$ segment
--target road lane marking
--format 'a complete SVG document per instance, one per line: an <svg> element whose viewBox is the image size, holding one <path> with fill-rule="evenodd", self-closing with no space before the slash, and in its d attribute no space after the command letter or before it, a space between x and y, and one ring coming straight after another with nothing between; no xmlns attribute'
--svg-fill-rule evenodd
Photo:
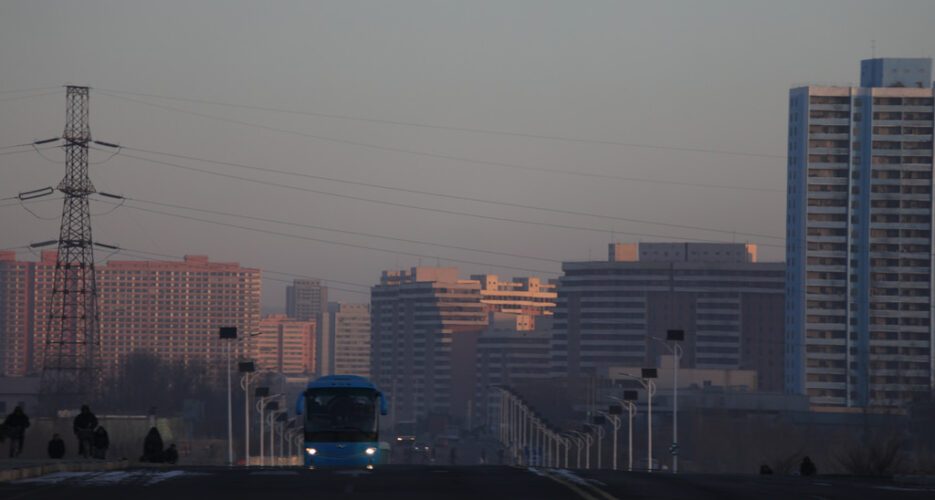
<svg viewBox="0 0 935 500"><path fill-rule="evenodd" d="M606 492L582 478L567 470L561 469L542 469L528 468L529 471L541 476L545 477L562 485L571 490L585 500L599 500L602 498L606 500L617 500L615 497Z"/></svg>

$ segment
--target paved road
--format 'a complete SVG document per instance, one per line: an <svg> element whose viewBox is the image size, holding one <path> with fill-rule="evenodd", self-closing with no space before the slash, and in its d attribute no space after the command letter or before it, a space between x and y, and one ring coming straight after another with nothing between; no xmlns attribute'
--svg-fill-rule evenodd
<svg viewBox="0 0 935 500"><path fill-rule="evenodd" d="M96 500L123 499L139 500L232 499L268 500L274 498L445 499L558 498L594 500L629 499L848 499L935 499L935 487L920 487L832 478L815 479L747 476L670 475L603 471L568 471L489 466L386 466L373 470L242 469L206 468L131 469L127 471L59 473L0 485L0 498L7 500L57 499Z"/></svg>

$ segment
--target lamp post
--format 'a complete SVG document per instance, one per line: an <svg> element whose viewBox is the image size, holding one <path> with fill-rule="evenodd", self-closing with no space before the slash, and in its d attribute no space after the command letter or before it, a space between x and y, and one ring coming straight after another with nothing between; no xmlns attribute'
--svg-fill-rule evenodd
<svg viewBox="0 0 935 500"><path fill-rule="evenodd" d="M635 402L638 396L635 391L624 391L624 399L620 402L627 408L628 416L628 471L632 471L633 453L632 445L633 443L633 421L636 411L636 406ZM628 395L633 397L630 399L627 398ZM633 394L626 394L629 392Z"/></svg>
<svg viewBox="0 0 935 500"><path fill-rule="evenodd" d="M617 451L618 445L618 429L622 426L622 422L619 416L622 412L622 407L618 405L612 405L608 408L608 412L598 411L598 413L611 422L613 427L612 469L617 470L618 455Z"/></svg>
<svg viewBox="0 0 935 500"><path fill-rule="evenodd" d="M280 459L278 461L280 465L282 465L284 454L284 436L286 424L288 420L288 416L286 410L277 414L276 421L279 425L279 455Z"/></svg>
<svg viewBox="0 0 935 500"><path fill-rule="evenodd" d="M278 417L283 414L283 411L278 409L278 402L273 402L268 406L273 410L267 416L267 423L269 426L269 447L270 465L276 466L277 462L275 452L275 428Z"/></svg>
<svg viewBox="0 0 935 500"><path fill-rule="evenodd" d="M257 376L254 363L252 362L240 362L238 366L238 372L242 373L240 384L244 392L245 404L245 440L244 444L245 462L246 467L250 467L250 426L249 411L250 405L249 388L251 380Z"/></svg>
<svg viewBox="0 0 935 500"><path fill-rule="evenodd" d="M597 411L598 415L592 416L592 423L588 425L597 430L597 441L598 445L597 456L597 467L600 471L602 467L602 445L603 439L606 434L603 424L605 423L603 412Z"/></svg>
<svg viewBox="0 0 935 500"><path fill-rule="evenodd" d="M576 445L576 468L581 469L581 448L583 447L585 440L584 434L580 432L576 431L570 431L570 434L574 436L575 441Z"/></svg>
<svg viewBox="0 0 935 500"><path fill-rule="evenodd" d="M256 403L257 410L260 414L259 426L260 446L260 466L265 466L264 453L264 439L265 411L268 407L271 411L278 409L278 402L275 400L283 396L281 394L269 395L269 388L265 387L258 387L255 394L259 399Z"/></svg>
<svg viewBox="0 0 935 500"><path fill-rule="evenodd" d="M632 445L633 437L632 433L633 425L633 418L636 412L636 407L635 402L638 398L638 393L634 390L625 390L623 393L623 398L610 398L615 401L619 402L627 407L629 415L628 426L628 470L632 471ZM650 436L649 437L649 468L651 469L652 462L651 447L651 399L652 395L650 393L649 398L649 411L648 415ZM651 393L655 393L655 387L653 383ZM625 375L629 377L639 379L630 375ZM650 384L653 381L649 380Z"/></svg>
<svg viewBox="0 0 935 500"><path fill-rule="evenodd" d="M678 455L679 451L677 425L678 401L678 371L683 351L681 345L677 343L684 340L684 330L669 329L667 333L666 341L653 337L656 340L662 343L673 355L673 434L672 443L669 449L672 456L672 474L678 473ZM674 347L668 344L669 340L674 343Z"/></svg>
<svg viewBox="0 0 935 500"><path fill-rule="evenodd" d="M237 337L237 327L219 327L219 339L229 341L225 343L227 371L227 412L228 420L227 424L228 436L228 452L227 465L232 467L233 463L232 426L232 406L231 383L231 372L230 345Z"/></svg>
<svg viewBox="0 0 935 500"><path fill-rule="evenodd" d="M648 461L647 468L648 472L652 472L653 468L652 432L652 398L656 391L654 380L657 376L657 370L654 368L643 368L641 371L641 376L638 380L647 391L648 398L647 415L648 425L647 448Z"/></svg>

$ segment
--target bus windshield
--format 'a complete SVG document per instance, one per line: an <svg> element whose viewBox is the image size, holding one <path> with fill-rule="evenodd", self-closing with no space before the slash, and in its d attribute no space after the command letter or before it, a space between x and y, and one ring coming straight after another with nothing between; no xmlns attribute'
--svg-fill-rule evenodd
<svg viewBox="0 0 935 500"><path fill-rule="evenodd" d="M309 389L305 395L306 408L305 415L305 441L310 442L348 442L377 441L378 425L376 400L378 396L375 390L367 388L330 387L326 388Z"/></svg>

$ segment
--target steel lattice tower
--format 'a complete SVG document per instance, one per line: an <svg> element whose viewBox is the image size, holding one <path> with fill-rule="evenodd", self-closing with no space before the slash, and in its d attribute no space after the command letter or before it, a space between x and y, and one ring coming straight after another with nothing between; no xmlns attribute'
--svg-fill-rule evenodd
<svg viewBox="0 0 935 500"><path fill-rule="evenodd" d="M95 364L98 342L97 294L89 204L88 196L95 192L88 173L88 146L91 139L89 124L89 87L67 86L67 115L63 138L66 152L66 172L57 189L65 195L51 297L43 356L43 383L47 393L59 395L56 405L75 404L78 398L92 396L98 378Z"/></svg>

